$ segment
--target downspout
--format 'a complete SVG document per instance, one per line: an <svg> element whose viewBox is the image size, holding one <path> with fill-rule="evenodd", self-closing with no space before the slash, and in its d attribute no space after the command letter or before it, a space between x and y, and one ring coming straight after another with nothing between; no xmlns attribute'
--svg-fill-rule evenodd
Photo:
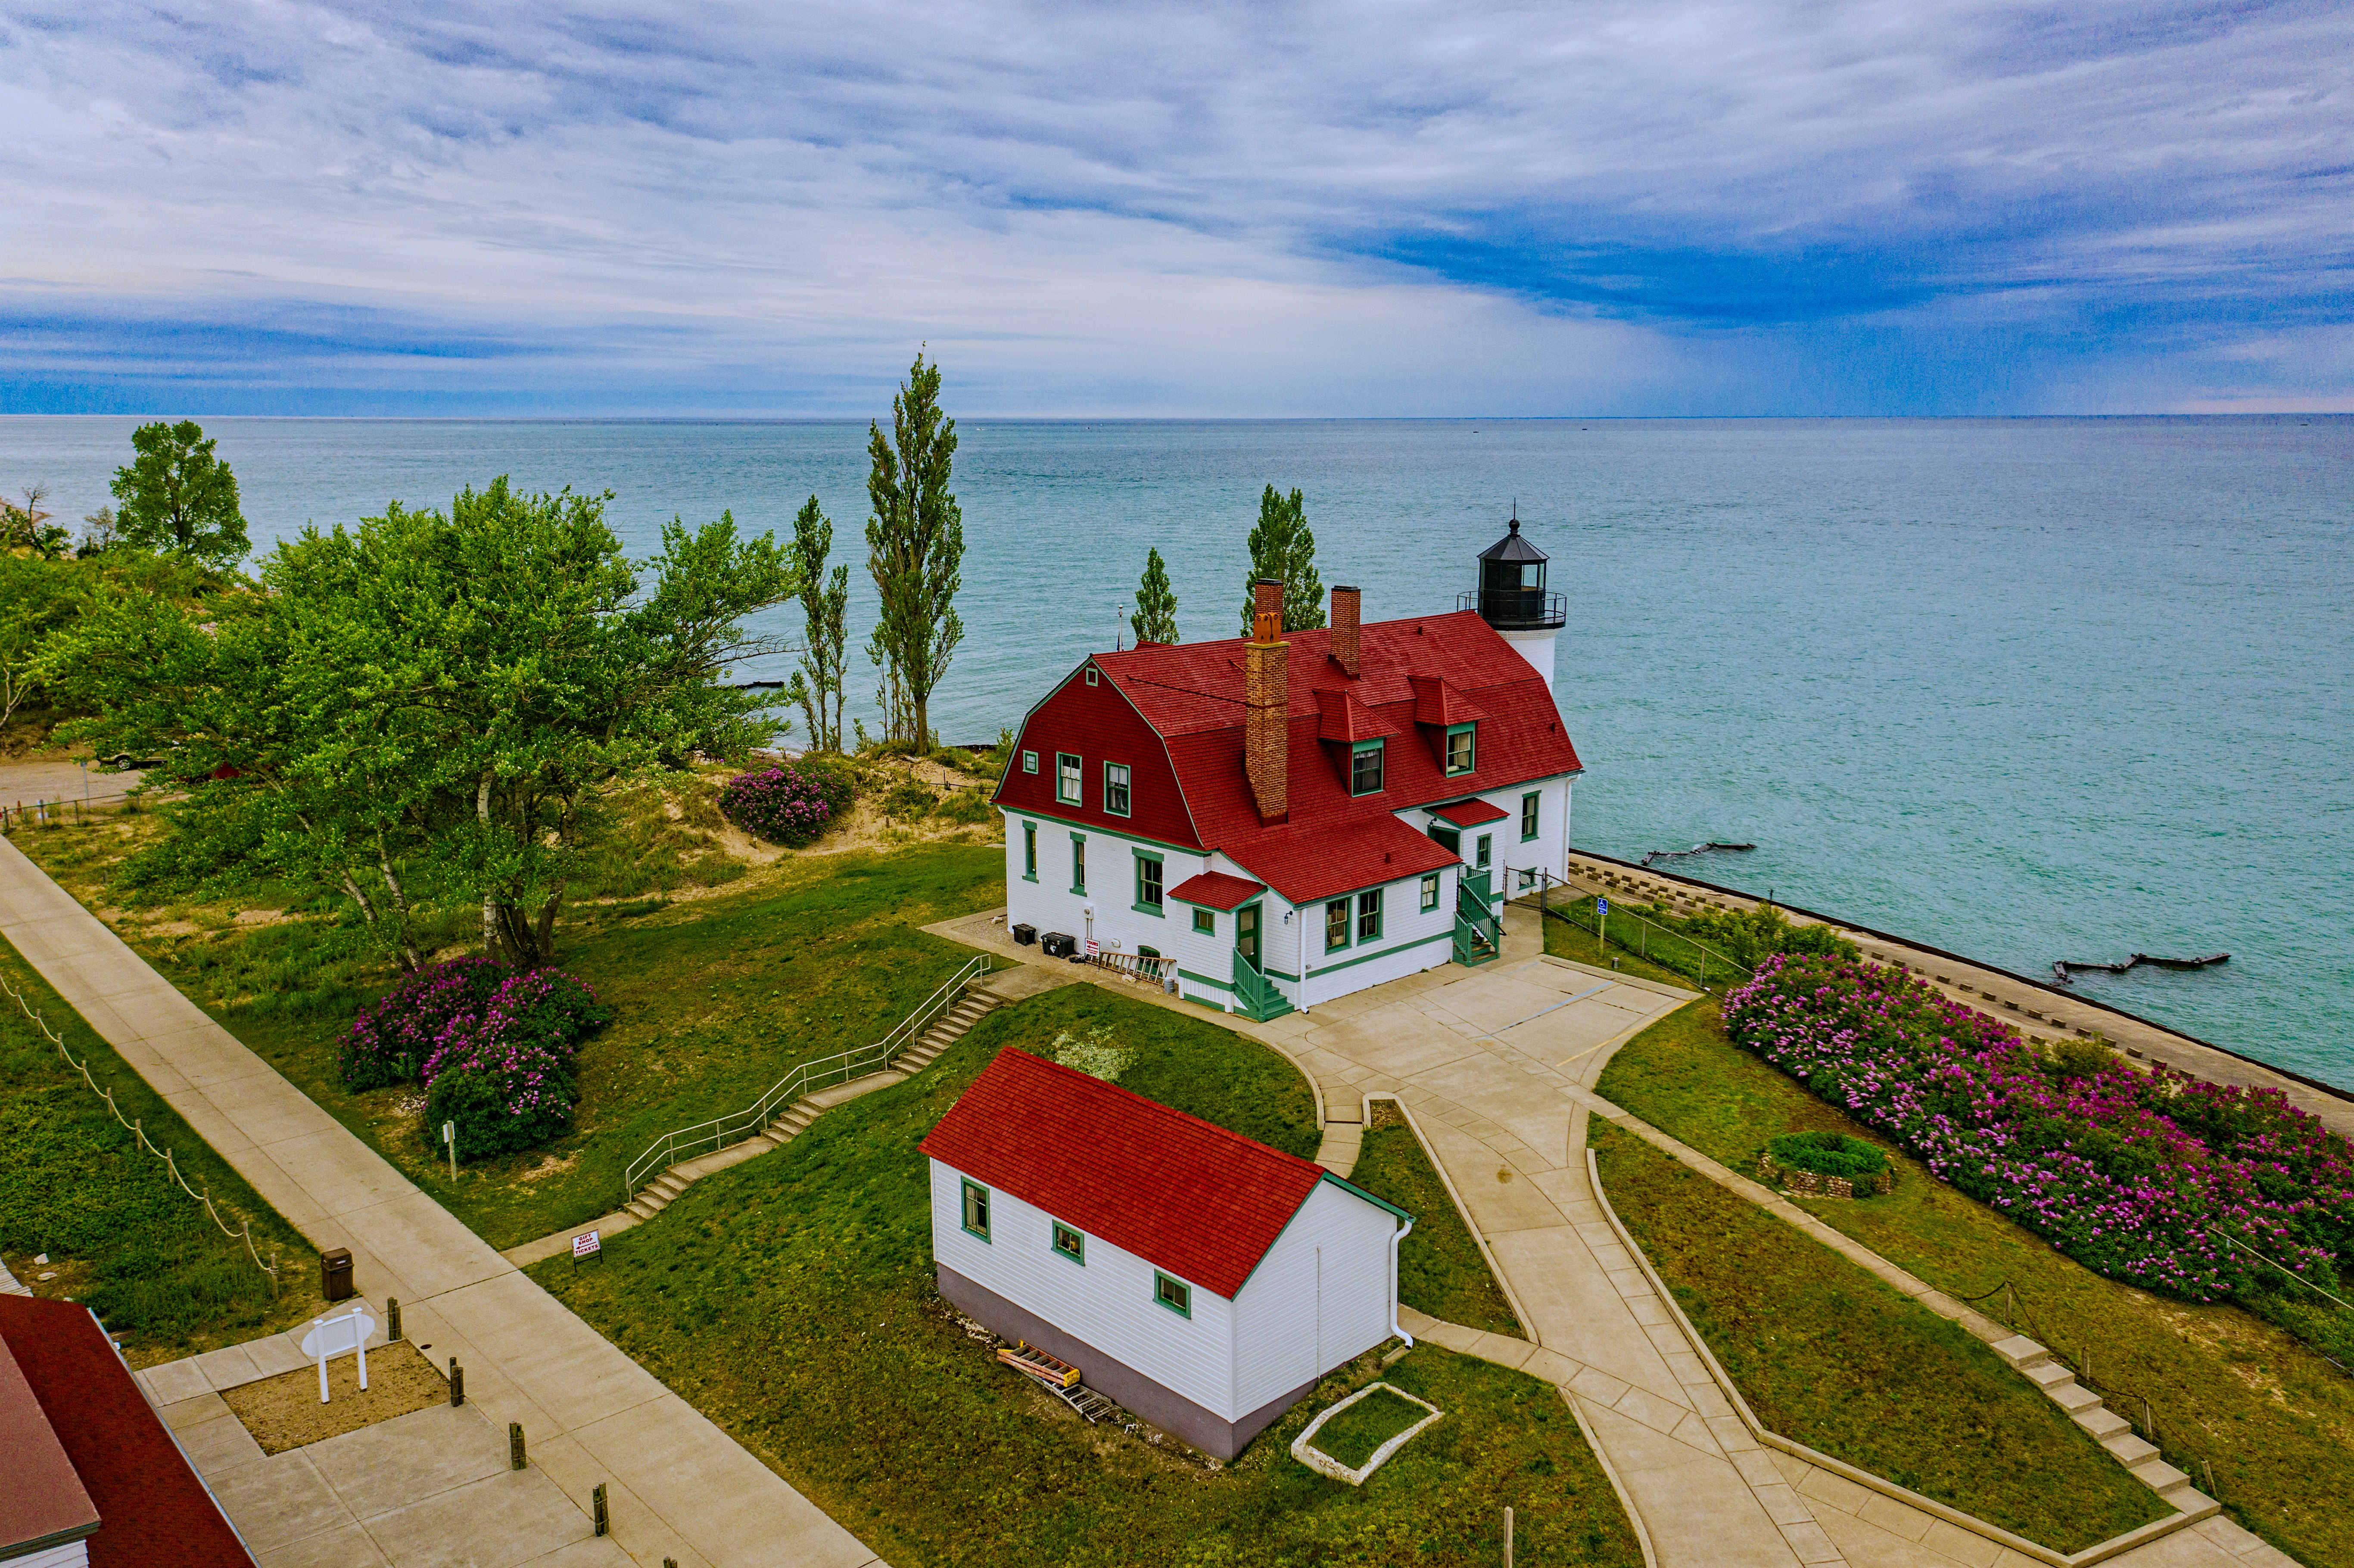
<svg viewBox="0 0 2354 1568"><path fill-rule="evenodd" d="M1391 1260L1392 1287L1392 1305L1391 1324L1393 1335L1404 1340L1410 1350L1416 1342L1398 1323L1398 1262L1400 1243L1413 1231L1415 1222L1409 1218L1405 1225L1394 1232Z"/></svg>
<svg viewBox="0 0 2354 1568"><path fill-rule="evenodd" d="M1309 968L1306 958L1306 936L1308 926L1305 908L1295 905L1293 912L1298 933L1296 969L1299 975L1299 1011L1303 1017L1310 1012Z"/></svg>

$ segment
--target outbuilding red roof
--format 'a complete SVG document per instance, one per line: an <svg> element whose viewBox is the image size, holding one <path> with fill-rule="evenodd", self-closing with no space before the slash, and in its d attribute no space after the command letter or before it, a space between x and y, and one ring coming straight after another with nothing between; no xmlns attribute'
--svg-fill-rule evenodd
<svg viewBox="0 0 2354 1568"><path fill-rule="evenodd" d="M1188 879L1171 890L1169 896L1182 902L1230 911L1265 889L1262 884L1220 872L1206 872Z"/></svg>
<svg viewBox="0 0 2354 1568"><path fill-rule="evenodd" d="M1432 810L1432 814L1460 827L1469 828L1503 819L1510 814L1484 800L1472 799L1450 803Z"/></svg>
<svg viewBox="0 0 2354 1568"><path fill-rule="evenodd" d="M1228 851L1232 858L1266 881L1296 906L1457 864L1460 855L1387 814L1331 828L1307 827L1262 836Z"/></svg>
<svg viewBox="0 0 2354 1568"><path fill-rule="evenodd" d="M0 1336L38 1402L100 1519L100 1528L86 1542L91 1568L255 1568L252 1559L87 1307L63 1301L0 1296Z"/></svg>
<svg viewBox="0 0 2354 1568"><path fill-rule="evenodd" d="M924 1154L1152 1264L1171 1275L1232 1300L1325 1173L1321 1167L1070 1068L1010 1047L1002 1050L919 1145Z"/></svg>
<svg viewBox="0 0 2354 1568"><path fill-rule="evenodd" d="M100 1518L33 1391L5 1342L0 1342L0 1452L7 1457L0 1466L0 1559L16 1558L86 1537L99 1527Z"/></svg>

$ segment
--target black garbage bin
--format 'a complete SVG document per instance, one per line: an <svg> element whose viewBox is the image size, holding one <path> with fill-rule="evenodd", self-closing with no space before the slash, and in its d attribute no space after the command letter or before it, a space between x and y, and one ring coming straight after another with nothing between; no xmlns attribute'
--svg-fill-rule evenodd
<svg viewBox="0 0 2354 1568"><path fill-rule="evenodd" d="M322 1293L324 1299L331 1303L349 1298L354 1295L352 1255L348 1249L338 1248L323 1252L321 1256L322 1278Z"/></svg>
<svg viewBox="0 0 2354 1568"><path fill-rule="evenodd" d="M1030 945L1035 941L1037 934L1034 927L1026 923L1014 925L1011 928L1011 933L1017 945Z"/></svg>
<svg viewBox="0 0 2354 1568"><path fill-rule="evenodd" d="M1074 938L1067 934L1049 931L1040 938L1040 946L1046 956L1055 958L1066 958L1073 956L1076 952L1076 945Z"/></svg>

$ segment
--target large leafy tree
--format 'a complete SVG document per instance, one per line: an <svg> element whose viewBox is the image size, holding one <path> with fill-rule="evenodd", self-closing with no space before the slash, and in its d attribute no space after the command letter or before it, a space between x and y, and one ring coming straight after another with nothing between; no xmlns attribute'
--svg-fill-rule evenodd
<svg viewBox="0 0 2354 1568"><path fill-rule="evenodd" d="M1130 618L1131 628L1140 644L1147 641L1173 644L1181 640L1176 620L1176 598L1169 578L1165 562L1155 546L1150 548L1137 595L1137 609Z"/></svg>
<svg viewBox="0 0 2354 1568"><path fill-rule="evenodd" d="M152 593L119 595L50 650L45 667L79 683L99 711L77 733L136 750L173 744L169 775L199 796L237 791L263 814L262 858L345 895L404 968L422 962L413 927L420 901L448 899L479 910L484 950L518 966L551 961L556 917L594 797L611 786L703 755L736 757L773 731L764 698L717 679L737 661L779 652L778 641L745 632L743 618L793 596L799 582L772 535L740 539L729 515L693 531L674 520L652 559L633 567L603 519L604 496L514 493L504 480L459 494L447 514L395 505L353 530L306 531L263 563L260 591L207 610L207 621Z"/></svg>
<svg viewBox="0 0 2354 1568"><path fill-rule="evenodd" d="M195 420L183 420L174 425L160 421L145 424L133 433L134 461L118 471L110 489L121 504L114 522L119 540L136 548L186 556L215 569L225 568L244 556L249 548L235 477Z"/></svg>
<svg viewBox="0 0 2354 1568"><path fill-rule="evenodd" d="M963 630L952 602L960 586L963 545L960 511L949 486L957 439L954 421L939 410L941 373L919 353L894 400L894 431L888 436L870 424L870 570L878 592L878 621L868 646L869 656L885 671L887 688L904 698L905 714L892 713L893 736L926 748L934 739L928 723L928 698L945 674Z"/></svg>
<svg viewBox="0 0 2354 1568"><path fill-rule="evenodd" d="M813 749L839 751L842 747L846 663L846 617L849 567L833 567L830 578L826 570L832 540L832 524L822 511L817 496L811 494L795 518L789 556L799 580L805 630L803 657L787 695L801 707L808 723Z"/></svg>
<svg viewBox="0 0 2354 1568"><path fill-rule="evenodd" d="M1251 635L1255 612L1255 583L1269 577L1284 583L1282 624L1285 630L1321 628L1327 623L1322 587L1314 565L1315 538L1305 522L1303 492L1296 488L1285 498L1269 483L1261 497L1259 519L1248 536L1251 561L1242 613L1243 635Z"/></svg>

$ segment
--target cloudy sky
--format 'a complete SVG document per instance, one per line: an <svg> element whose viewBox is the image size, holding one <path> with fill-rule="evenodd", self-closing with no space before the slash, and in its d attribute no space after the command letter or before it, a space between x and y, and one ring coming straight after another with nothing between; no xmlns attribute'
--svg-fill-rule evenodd
<svg viewBox="0 0 2354 1568"><path fill-rule="evenodd" d="M1234 5L802 4L322 4L310 0L0 0L0 412L864 414L923 341L955 371L960 413L1137 415L1998 413L2354 408L2354 7L2330 4L1706 3Z"/></svg>

